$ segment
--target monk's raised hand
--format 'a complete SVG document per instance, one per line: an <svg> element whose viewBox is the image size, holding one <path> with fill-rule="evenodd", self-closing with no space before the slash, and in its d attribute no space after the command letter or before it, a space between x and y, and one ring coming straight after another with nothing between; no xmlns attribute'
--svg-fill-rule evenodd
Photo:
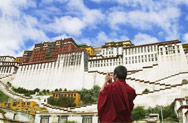
<svg viewBox="0 0 188 123"><path fill-rule="evenodd" d="M105 82L107 83L111 83L112 82L112 78L109 72L108 72L105 77Z"/></svg>

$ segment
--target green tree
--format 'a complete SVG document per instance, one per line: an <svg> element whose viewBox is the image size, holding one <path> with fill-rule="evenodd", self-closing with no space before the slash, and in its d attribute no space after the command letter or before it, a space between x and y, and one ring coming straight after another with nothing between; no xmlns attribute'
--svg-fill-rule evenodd
<svg viewBox="0 0 188 123"><path fill-rule="evenodd" d="M150 92L150 90L149 89L145 89L142 93L142 94L146 94Z"/></svg>
<svg viewBox="0 0 188 123"><path fill-rule="evenodd" d="M188 82L188 80L184 79L182 80L182 84L187 84Z"/></svg>
<svg viewBox="0 0 188 123"><path fill-rule="evenodd" d="M41 89L37 88L35 90L34 88L34 93L36 93L37 91L37 93L41 91L39 90Z"/></svg>
<svg viewBox="0 0 188 123"><path fill-rule="evenodd" d="M8 96L1 91L0 92L0 103L8 102L9 96Z"/></svg>
<svg viewBox="0 0 188 123"><path fill-rule="evenodd" d="M137 107L133 109L132 114L132 121L136 121L139 120L144 119L147 113L147 112L144 108L143 106L137 106Z"/></svg>
<svg viewBox="0 0 188 123"><path fill-rule="evenodd" d="M81 99L84 104L89 104L96 103L98 99L98 95L100 90L100 87L96 85L95 86L94 85L92 89L83 89L80 91L81 97Z"/></svg>
<svg viewBox="0 0 188 123"><path fill-rule="evenodd" d="M55 92L58 92L58 89L56 87Z"/></svg>
<svg viewBox="0 0 188 123"><path fill-rule="evenodd" d="M66 87L64 90L65 91L67 91Z"/></svg>
<svg viewBox="0 0 188 123"><path fill-rule="evenodd" d="M44 88L42 91L43 94L46 94L47 92L46 88L45 90Z"/></svg>
<svg viewBox="0 0 188 123"><path fill-rule="evenodd" d="M101 88L97 85L94 85L93 88L94 95L93 96L97 98L98 98L98 95Z"/></svg>
<svg viewBox="0 0 188 123"><path fill-rule="evenodd" d="M58 99L56 99L53 97L49 97L48 99L48 103L52 105L64 107L75 107L76 106L74 102L75 99L71 97L68 97L60 95Z"/></svg>
<svg viewBox="0 0 188 123"><path fill-rule="evenodd" d="M7 82L8 87L11 87L12 86L10 82Z"/></svg>
<svg viewBox="0 0 188 123"><path fill-rule="evenodd" d="M62 88L60 88L59 91L62 92Z"/></svg>

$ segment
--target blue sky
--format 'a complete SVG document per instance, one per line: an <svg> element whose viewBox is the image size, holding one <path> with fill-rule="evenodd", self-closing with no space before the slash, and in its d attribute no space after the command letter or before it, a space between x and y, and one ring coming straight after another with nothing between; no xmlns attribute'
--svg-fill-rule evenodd
<svg viewBox="0 0 188 123"><path fill-rule="evenodd" d="M179 39L184 43L188 43L188 0L1 0L0 5L0 55L5 55L22 56L24 50L30 50L33 48L34 44L46 41L53 41L66 38L71 37L78 43L85 43L92 46L98 46L102 45L106 42L112 41L131 40L135 45L151 43L163 41Z"/></svg>

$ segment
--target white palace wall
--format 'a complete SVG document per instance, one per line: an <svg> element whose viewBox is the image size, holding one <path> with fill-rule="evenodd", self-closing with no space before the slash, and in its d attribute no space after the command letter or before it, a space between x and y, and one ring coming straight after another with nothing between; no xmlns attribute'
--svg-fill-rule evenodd
<svg viewBox="0 0 188 123"><path fill-rule="evenodd" d="M175 74L182 72L188 72L188 64L187 64L185 55L181 44L176 44L179 46L180 50L178 53L178 50L175 50L175 53L169 54L166 55L165 50L161 51L163 52L163 55L161 55L161 52L159 52L157 66L153 67L154 68L143 69L143 71L141 72L136 73L132 75L131 76L131 77L143 80L150 81L155 81L162 78ZM166 46L162 46L164 47L158 47L165 49Z"/></svg>
<svg viewBox="0 0 188 123"><path fill-rule="evenodd" d="M99 72L107 73L105 72L113 72L114 68L119 65L125 65L129 71L134 70L142 70L126 77L131 78L147 81L154 82L158 80L169 76L174 75L174 76L158 81L158 83L164 84L180 84L182 81L182 79L188 79L188 73L183 74L175 75L176 74L184 72L188 72L188 65L186 57L181 43L174 43L176 44L156 45L144 46L140 47L126 48L114 48L110 51L106 49L102 49L98 56L90 57L87 66L87 56L84 52L64 54L58 56L58 61L54 62L35 64L24 65L20 66L18 70L15 78L12 82L13 85L17 87L23 87L29 89L34 89L36 88L53 90L57 88L66 88L69 90L79 90L83 88L89 89L96 85L102 86L104 81L105 75ZM131 79L126 81L129 84L134 88L135 88L137 93L142 93L146 88L150 90L158 90L166 87L163 85L158 85L136 81ZM120 56L114 56L118 54Z"/></svg>
<svg viewBox="0 0 188 123"><path fill-rule="evenodd" d="M79 60L77 60L77 65L76 63L72 64L69 60L71 60L68 58L74 55L70 54L60 55L58 60L55 62L42 63L38 64L33 64L20 66L16 75L15 80L12 81L12 84L16 87L23 87L29 89L33 89L37 88L44 89L48 89L53 90L57 88L62 88L62 89L66 88L69 90L77 89L79 90L83 88L84 68L84 52L80 53L75 54L79 57ZM66 61L67 59L68 61L68 62Z"/></svg>

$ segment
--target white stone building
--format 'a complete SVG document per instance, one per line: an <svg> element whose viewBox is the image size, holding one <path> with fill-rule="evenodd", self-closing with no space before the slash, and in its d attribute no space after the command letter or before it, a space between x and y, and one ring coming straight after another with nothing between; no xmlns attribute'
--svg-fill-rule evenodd
<svg viewBox="0 0 188 123"><path fill-rule="evenodd" d="M69 90L79 90L83 88L89 89L96 85L102 86L106 72L112 72L115 67L119 65L123 65L127 67L128 70L127 83L131 85L136 91L138 95L135 101L135 105L143 105L146 107L150 106L153 107L158 104L163 105L169 105L175 98L188 96L188 86L186 83L182 83L182 79L188 79L188 61L185 54L182 44L179 40L175 40L171 41L168 41L150 44L141 45L135 46L129 41L117 42L111 42L107 43L103 46L99 47L94 47L95 52L95 56L89 56L87 52L84 50L77 52L68 53L64 54L59 54L57 60L53 62L34 63L28 64L24 64L20 65L15 75L15 79L11 82L13 86L18 87L23 87L27 89L34 89L36 88L53 90L57 88L66 88ZM142 94L145 89L148 89L150 92L146 94ZM149 100L146 102L142 101L144 100ZM165 97L160 95L166 95Z"/></svg>
<svg viewBox="0 0 188 123"><path fill-rule="evenodd" d="M15 62L15 58L11 56L0 56L0 77L3 77L10 74L16 73L19 66L19 63L17 62Z"/></svg>
<svg viewBox="0 0 188 123"><path fill-rule="evenodd" d="M175 113L176 113L180 123L188 123L188 98L176 98L174 102L175 102L175 108L174 106Z"/></svg>

